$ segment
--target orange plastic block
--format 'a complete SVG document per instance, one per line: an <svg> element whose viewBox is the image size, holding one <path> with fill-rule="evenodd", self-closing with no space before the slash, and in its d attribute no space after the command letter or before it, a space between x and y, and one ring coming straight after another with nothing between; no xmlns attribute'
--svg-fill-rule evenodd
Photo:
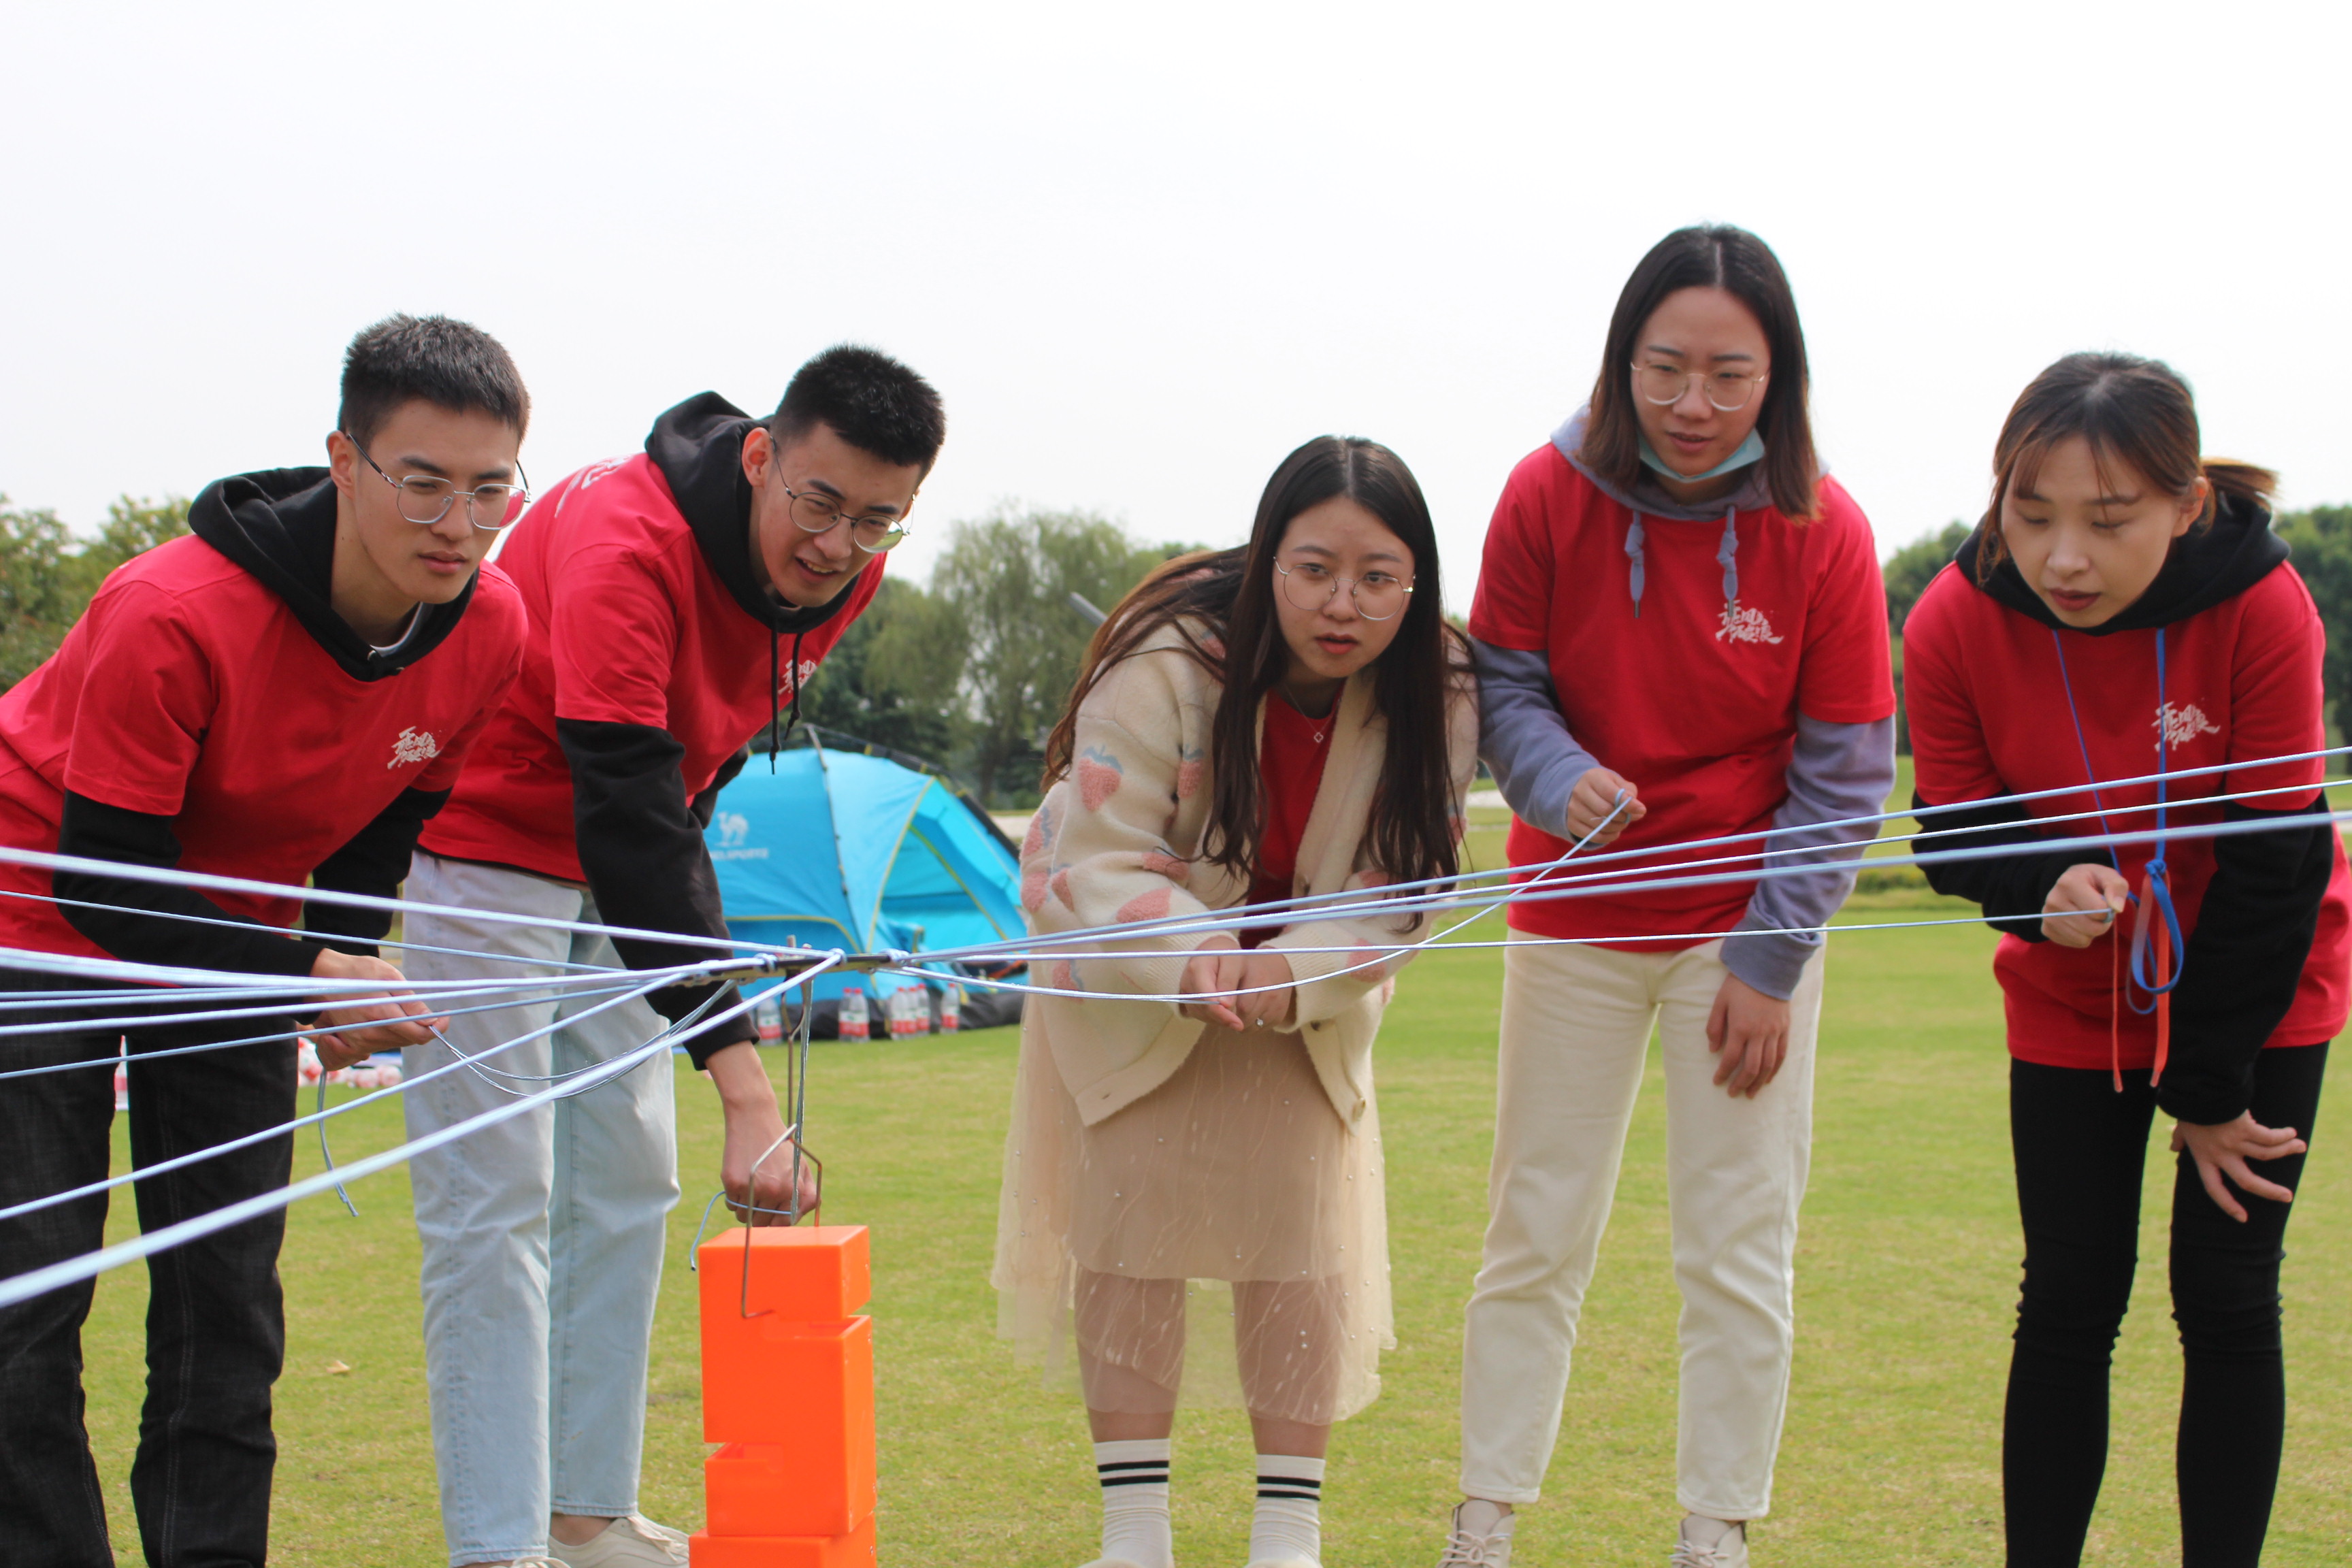
<svg viewBox="0 0 2352 1568"><path fill-rule="evenodd" d="M703 1326L704 1434L706 1442L775 1445L790 1449L795 1466L837 1471L846 1486L861 1476L870 1487L875 1435L872 1320L861 1317L832 1324L791 1323L773 1318L742 1319L730 1313L705 1319Z"/></svg>
<svg viewBox="0 0 2352 1568"><path fill-rule="evenodd" d="M838 1446L843 1461L814 1452L814 1443L796 1449L782 1444L728 1443L706 1460L707 1529L714 1536L831 1536L849 1532L875 1511L877 1494L873 1442L850 1432Z"/></svg>
<svg viewBox="0 0 2352 1568"><path fill-rule="evenodd" d="M852 1531L834 1536L718 1536L706 1532L694 1534L689 1541L691 1568L872 1568L877 1562L876 1524L871 1514Z"/></svg>
<svg viewBox="0 0 2352 1568"><path fill-rule="evenodd" d="M705 1241L697 1252L701 1307L706 1322L717 1312L740 1317L745 1309L744 1268L748 1254L751 1269L748 1294L749 1311L798 1322L838 1322L853 1316L868 1301L871 1285L868 1233L866 1226L776 1226L750 1227L748 1249L743 1227L734 1228Z"/></svg>

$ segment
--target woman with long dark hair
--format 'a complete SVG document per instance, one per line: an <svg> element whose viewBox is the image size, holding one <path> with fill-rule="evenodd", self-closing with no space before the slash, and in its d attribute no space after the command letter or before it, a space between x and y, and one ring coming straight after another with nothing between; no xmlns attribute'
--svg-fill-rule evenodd
<svg viewBox="0 0 2352 1568"><path fill-rule="evenodd" d="M2104 1474L2110 1354L2132 1291L2148 1130L2158 1110L2175 1119L2170 1283L2186 1371L2176 1447L2184 1562L2190 1568L2249 1568L2260 1559L2279 1466L2285 1409L2278 1277L2284 1232L2317 1104L2328 1042L2346 1024L2352 944L2352 880L2322 795L2324 626L2270 520L2268 471L2204 458L2190 390L2166 364L2121 353L2078 353L2054 363L2021 395L1999 437L1989 510L1906 621L1906 692L1920 804L1967 807L1933 817L1922 850L2015 845L2014 853L1930 866L1935 888L1976 901L2003 935L1993 961L2006 1008L2013 1152L2026 1255L2005 1413L2003 1474L2010 1564L2023 1568L2077 1563ZM2044 849L2037 842L2110 832L2139 836L2105 848ZM2217 824L2221 837L2167 837L2168 830ZM2218 767L2229 770L2147 783L2151 774Z"/></svg>
<svg viewBox="0 0 2352 1568"><path fill-rule="evenodd" d="M1822 1001L1822 929L1853 884L1850 860L1893 784L1893 696L1882 585L1867 520L1814 457L1804 341L1786 274L1763 241L1738 227L1701 227L1671 234L1641 260L1618 300L1590 404L1513 472L1491 523L1471 619L1490 765L1515 814L1508 855L1525 880L1579 845L1648 851L1638 870L1690 885L1548 900L1531 888L1513 910L1501 1018L1498 1114L1484 1258L1467 1314L1463 1397L1463 1493L1443 1561L1452 1568L1507 1564L1517 1506L1536 1500L1557 1438L1579 1310L1591 1275L1653 1027L1662 1040L1676 1275L1683 1297L1677 1568L1745 1568L1746 1522L1766 1513L1790 1374L1795 1223L1809 1162L1813 1044ZM1818 874L1754 879L1756 870L1827 864ZM1735 834L1745 841L1691 851L1671 847Z"/></svg>
<svg viewBox="0 0 2352 1568"><path fill-rule="evenodd" d="M1036 937L1138 924L1033 965L1048 992L1028 1001L993 1269L1003 1330L1025 1355L1078 1375L1092 1428L1104 1503L1102 1568L1170 1568L1169 1446L1178 1400L1242 1403L1257 1437L1258 1500L1250 1549L1256 1568L1313 1568L1320 1557L1318 1508L1328 1428L1375 1396L1379 1352L1392 1345L1381 1144L1370 1053L1393 980L1432 917L1364 910L1381 886L1454 875L1464 795L1475 768L1476 716L1466 657L1444 620L1435 534L1417 482L1393 452L1369 441L1322 437L1289 455L1266 487L1246 546L1171 561L1129 595L1095 636L1070 704L1047 742L1046 794L1023 847L1024 902ZM1338 897L1352 909L1278 910L1240 932L1181 924L1250 904Z"/></svg>

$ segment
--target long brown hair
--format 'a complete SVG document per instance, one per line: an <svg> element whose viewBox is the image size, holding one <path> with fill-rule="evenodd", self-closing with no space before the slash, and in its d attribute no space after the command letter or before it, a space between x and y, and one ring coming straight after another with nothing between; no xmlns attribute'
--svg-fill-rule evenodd
<svg viewBox="0 0 2352 1568"><path fill-rule="evenodd" d="M1716 225L1683 228L1666 236L1642 258L1624 286L1612 318L1579 458L1592 473L1623 492L1642 476L1641 432L1630 384L1641 330L1668 296L1686 288L1715 288L1729 293L1754 315L1766 338L1770 364L1762 409L1755 427L1766 446L1762 467L1773 506L1790 520L1802 523L1815 516L1818 460L1810 423L1808 359L1791 287L1775 254L1759 237L1736 226Z"/></svg>
<svg viewBox="0 0 2352 1568"><path fill-rule="evenodd" d="M2035 377L2012 405L1996 443L1993 488L1979 530L1976 572L1984 583L2008 556L2000 518L2003 500L2020 487L2031 490L2051 449L2069 438L2083 438L2103 475L2109 464L2126 465L2164 494L2186 496L2201 475L2212 489L2191 532L2210 527L2223 495L2266 507L2278 481L2275 473L2245 462L2203 458L2199 421L2191 390L2176 370L2159 361L2125 353L2084 352L2065 355Z"/></svg>
<svg viewBox="0 0 2352 1568"><path fill-rule="evenodd" d="M1412 552L1413 585L1396 637L1372 666L1374 705L1388 723L1380 784L1367 827L1371 861L1393 881L1454 877L1458 867L1451 792L1448 698L1468 669L1466 645L1444 618L1438 546L1427 503L1410 468L1388 447L1365 439L1326 436L1297 447L1276 469L1261 498L1248 544L1180 557L1160 566L1123 600L1093 637L1070 700L1046 742L1043 786L1049 789L1072 768L1077 711L1107 671L1165 627L1175 629L1180 650L1222 684L1211 727L1213 776L1202 858L1243 877L1254 876L1263 825L1256 726L1258 705L1286 672L1287 653L1274 603L1274 557L1293 518L1325 501L1342 496L1364 507Z"/></svg>

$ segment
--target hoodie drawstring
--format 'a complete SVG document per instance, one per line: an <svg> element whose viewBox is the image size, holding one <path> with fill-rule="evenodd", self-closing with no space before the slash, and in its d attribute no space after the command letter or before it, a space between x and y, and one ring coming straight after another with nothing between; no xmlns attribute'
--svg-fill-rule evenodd
<svg viewBox="0 0 2352 1568"><path fill-rule="evenodd" d="M1727 507L1723 533L1716 558L1723 570L1722 584L1726 602L1727 624L1736 612L1738 591L1737 505ZM1641 512L1633 509L1623 549L1629 560L1629 584L1635 618L1639 618L1645 584L1645 531Z"/></svg>
<svg viewBox="0 0 2352 1568"><path fill-rule="evenodd" d="M777 771L777 753L801 721L802 691L801 671L803 667L801 658L803 633L795 630L792 670L794 678L791 702L787 718L781 730L772 721L770 755L772 775ZM778 634L772 630L771 647L771 691L775 691L781 683L778 663Z"/></svg>
<svg viewBox="0 0 2352 1568"><path fill-rule="evenodd" d="M1727 614L1736 611L1738 589L1738 578L1737 563L1738 538L1736 527L1737 509L1735 505L1727 509L1724 531L1718 549L1717 559L1723 571L1722 584Z"/></svg>
<svg viewBox="0 0 2352 1568"><path fill-rule="evenodd" d="M1633 510L1624 547L1630 563L1629 577L1634 616L1639 619L1642 599L1645 584L1644 531L1642 517L1638 510Z"/></svg>

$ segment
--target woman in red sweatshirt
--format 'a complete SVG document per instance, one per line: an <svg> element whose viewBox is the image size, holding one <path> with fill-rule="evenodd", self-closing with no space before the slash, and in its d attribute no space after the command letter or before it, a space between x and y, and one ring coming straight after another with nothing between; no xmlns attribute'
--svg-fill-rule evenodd
<svg viewBox="0 0 2352 1568"><path fill-rule="evenodd" d="M1906 621L1906 675L1919 805L1945 806L1922 850L1975 848L1979 857L1929 867L1935 888L1978 902L2003 936L1993 961L2007 1010L2013 1147L2027 1256L2004 1423L2004 1488L2011 1565L2078 1562L2105 1462L2109 1357L2132 1287L2146 1143L2157 1110L2176 1118L2170 1279L2186 1372L2177 1455L2186 1564L2256 1564L2275 1486L2284 1416L2278 1287L2282 1238L2319 1095L2327 1042L2345 1025L2352 885L2320 792L2325 634L2311 598L2268 521L2269 472L2202 458L2190 391L2167 365L2126 355L2083 353L2053 363L2018 399L1997 444L1992 506ZM2100 848L2047 849L2041 842L2110 832L2144 836ZM2210 824L2221 836L2178 837Z"/></svg>

